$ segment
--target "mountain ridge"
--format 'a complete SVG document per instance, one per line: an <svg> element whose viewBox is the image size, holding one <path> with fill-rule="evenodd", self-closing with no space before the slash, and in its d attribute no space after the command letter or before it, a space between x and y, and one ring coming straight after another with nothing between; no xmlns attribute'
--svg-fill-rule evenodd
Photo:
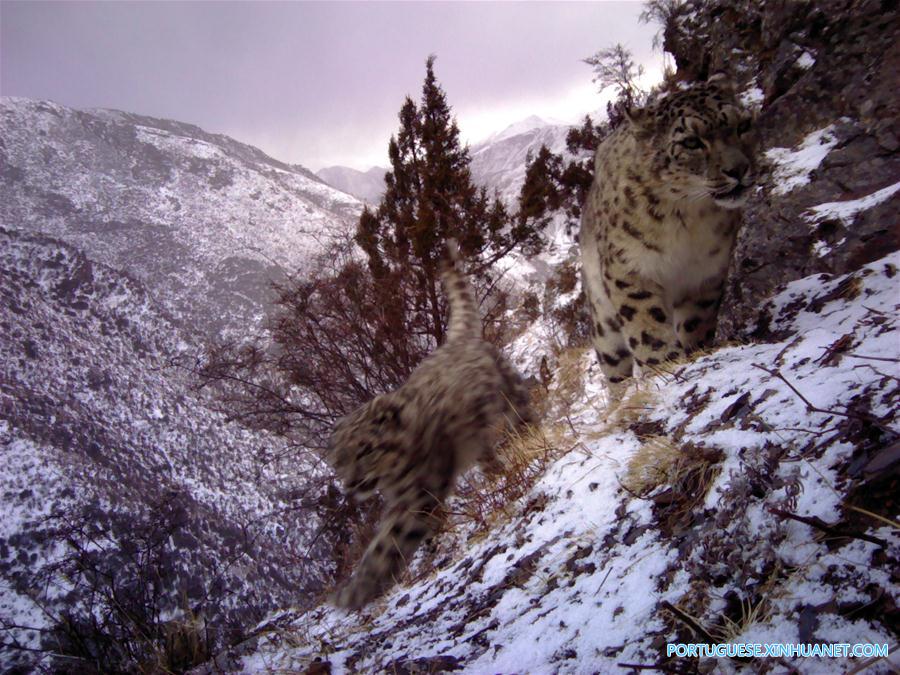
<svg viewBox="0 0 900 675"><path fill-rule="evenodd" d="M210 134L193 125L117 111L79 111L46 101L0 98L0 178L5 198L0 206L0 219L11 226L63 237L92 255L149 282L166 296L173 312L213 334L221 330L234 332L261 321L272 296L269 283L295 271L331 241L349 235L361 206L356 199L328 186L305 168L296 168L272 158L257 149L220 134Z"/></svg>
<svg viewBox="0 0 900 675"><path fill-rule="evenodd" d="M308 602L329 573L324 552L316 552L317 518L281 519L318 489L310 484L320 469L281 438L249 430L211 408L196 383L197 359L212 339L244 336L262 325L269 309L271 280L300 268L334 239L348 236L360 202L323 184L305 169L292 167L225 136L209 134L196 126L116 111L79 111L48 102L1 98L0 111L0 458L6 466L0 488L0 506L8 516L0 530L0 589L0 668L31 668L33 655L46 650L76 654L90 644L91 658L102 663L122 662L122 650L136 650L131 658L153 659L122 625L139 620L146 635L200 606L211 643L226 645L229 633L281 605ZM295 564L302 556L313 556L309 564Z"/></svg>

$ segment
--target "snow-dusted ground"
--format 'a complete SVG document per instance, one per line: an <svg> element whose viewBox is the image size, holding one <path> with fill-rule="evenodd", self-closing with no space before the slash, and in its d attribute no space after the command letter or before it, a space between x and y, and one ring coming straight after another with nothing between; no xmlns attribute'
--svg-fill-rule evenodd
<svg viewBox="0 0 900 675"><path fill-rule="evenodd" d="M309 546L309 518L285 522L280 513L293 505L286 493L298 485L297 461L289 467L261 464L255 455L262 449L283 453L285 441L250 431L207 408L191 390L192 376L172 364L197 348L141 283L56 239L0 228L0 434L0 512L0 671L6 672L20 658L19 667L32 667L27 650L54 649L47 634L64 610L76 618L89 598L72 590L85 583L71 577L72 563L87 538L96 569L112 569L120 586L133 583L130 553L154 520L170 514L175 527L162 550L162 561L155 573L160 584L159 608L170 611L183 607L185 591L195 603L210 591L206 612L220 631L227 613L253 622L265 611L299 598L306 572L292 561ZM66 557L69 567L56 567Z"/></svg>
<svg viewBox="0 0 900 675"><path fill-rule="evenodd" d="M315 660L328 661L332 672L503 672L566 673L623 672L619 664L661 665L668 642L896 643L897 572L900 555L900 511L889 474L896 469L897 400L900 395L899 253L843 277L812 276L790 284L760 310L760 325L747 327L765 341L726 346L669 372L643 378L615 413L606 410L600 374L587 353L580 358L585 390L565 416L568 432L555 439L566 450L516 506L515 515L428 570L421 554L411 567L419 574L358 615L323 606L308 612L283 611L259 625L255 638L219 658L218 667L240 672L279 672L306 668ZM840 673L860 664L843 659L810 658L768 662L778 673L793 668L802 673ZM723 659L703 665L722 673L740 670L742 663ZM447 541L466 540L466 528L444 536ZM883 661L866 672L888 672Z"/></svg>

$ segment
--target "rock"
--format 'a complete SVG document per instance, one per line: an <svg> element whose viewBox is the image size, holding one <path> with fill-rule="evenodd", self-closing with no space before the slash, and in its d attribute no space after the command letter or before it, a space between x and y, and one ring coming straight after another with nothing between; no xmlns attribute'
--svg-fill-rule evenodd
<svg viewBox="0 0 900 675"><path fill-rule="evenodd" d="M720 317L719 338L730 339L755 325L761 300L771 294L778 285L816 272L843 273L900 247L900 192L882 203L845 219L816 222L809 218L809 209L820 204L860 199L900 181L900 130L895 110L900 109L900 24L897 11L885 10L882 2L827 0L815 3L772 0L742 3L696 0L685 5L680 19L664 30L665 49L673 54L681 76L705 77L708 71L728 67L742 86L760 86L766 95L757 122L763 152L771 147L795 147L811 132L833 124L838 142L811 176L809 183L783 195L774 194L769 165L761 161L760 190L750 199L733 258Z"/></svg>

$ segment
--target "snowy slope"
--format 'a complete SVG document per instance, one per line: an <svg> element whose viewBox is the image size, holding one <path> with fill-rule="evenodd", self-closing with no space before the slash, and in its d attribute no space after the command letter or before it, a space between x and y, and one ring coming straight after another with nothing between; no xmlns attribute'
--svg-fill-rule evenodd
<svg viewBox="0 0 900 675"><path fill-rule="evenodd" d="M470 148L472 178L476 184L498 191L502 200L509 206L515 206L524 180L528 154L536 155L542 145L546 145L554 153L566 155L565 139L570 127L569 125L548 123L537 117L530 117L495 134Z"/></svg>
<svg viewBox="0 0 900 675"><path fill-rule="evenodd" d="M316 172L317 176L330 185L373 205L378 203L385 190L384 175L389 170L381 167L373 167L365 172L342 166L333 166L324 168Z"/></svg>
<svg viewBox="0 0 900 675"><path fill-rule="evenodd" d="M208 408L189 369L212 334L247 335L269 310L272 280L303 267L306 258L351 229L361 204L300 167L280 163L254 148L186 124L105 110L77 111L44 101L0 99L0 454L3 460L0 505L5 516L0 535L0 671L18 663L27 670L46 653L79 651L58 642L69 626L79 626L81 644L94 630L99 644L123 642L114 625L91 626L117 615L150 614L132 633L146 635L144 649L164 638L147 634L189 610L203 617L211 644L222 644L275 607L308 600L327 574L327 555L315 548L316 517L286 518L314 471L281 439L250 432Z"/></svg>
<svg viewBox="0 0 900 675"><path fill-rule="evenodd" d="M567 431L554 439L564 454L516 505L513 516L436 563L419 554L404 584L358 615L323 606L308 612L284 611L261 624L254 639L218 659L216 666L234 672L279 672L329 664L333 673L358 672L626 672L619 664L693 669L698 663L665 659L667 642L843 642L896 643L896 604L900 596L900 530L896 486L900 344L897 327L900 304L900 254L894 254L841 278L818 275L789 284L760 309L758 325L747 327L757 341L722 348L672 371L645 378L616 412L608 415L599 373L587 353L580 359L584 390L565 415ZM840 673L857 664L844 659L787 659L766 665L803 673ZM700 664L704 671L733 672L742 664L725 658ZM467 540L466 525L442 536L437 543ZM866 672L887 672L883 662ZM558 374L550 393L563 386Z"/></svg>
<svg viewBox="0 0 900 675"><path fill-rule="evenodd" d="M254 148L186 124L107 110L78 111L49 102L3 97L0 102L0 221L5 227L56 236L83 250L90 257L127 272L146 284L176 317L209 333L225 328L245 330L247 323L259 320L270 297L268 282L286 271L293 272L329 241L351 229L361 204L354 198L330 187L306 169L281 163Z"/></svg>
<svg viewBox="0 0 900 675"><path fill-rule="evenodd" d="M2 632L0 670L31 653L6 648L15 640L23 649L54 648L49 631L63 610L76 617L89 594L72 575L86 564L114 573L124 593L137 577L131 555L148 535L158 539L159 609L177 615L186 602L202 608L218 641L227 627L253 622L269 609L298 601L316 570L293 562L309 548L312 520L284 520L280 514L293 505L285 495L297 487L296 459L289 468L258 462L259 453L284 451L284 441L249 432L209 410L192 394L190 374L172 364L192 356L194 348L173 318L136 279L90 259L74 247L47 236L0 228L0 456L3 466L0 488L0 627L19 626Z"/></svg>

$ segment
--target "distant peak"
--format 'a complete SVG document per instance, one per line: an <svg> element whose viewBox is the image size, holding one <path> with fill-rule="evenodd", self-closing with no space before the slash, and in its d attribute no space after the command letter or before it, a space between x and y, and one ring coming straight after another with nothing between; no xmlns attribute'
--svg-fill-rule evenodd
<svg viewBox="0 0 900 675"><path fill-rule="evenodd" d="M489 140L496 141L515 136L541 127L548 126L549 123L537 115L532 115L507 127L503 130L491 136Z"/></svg>

